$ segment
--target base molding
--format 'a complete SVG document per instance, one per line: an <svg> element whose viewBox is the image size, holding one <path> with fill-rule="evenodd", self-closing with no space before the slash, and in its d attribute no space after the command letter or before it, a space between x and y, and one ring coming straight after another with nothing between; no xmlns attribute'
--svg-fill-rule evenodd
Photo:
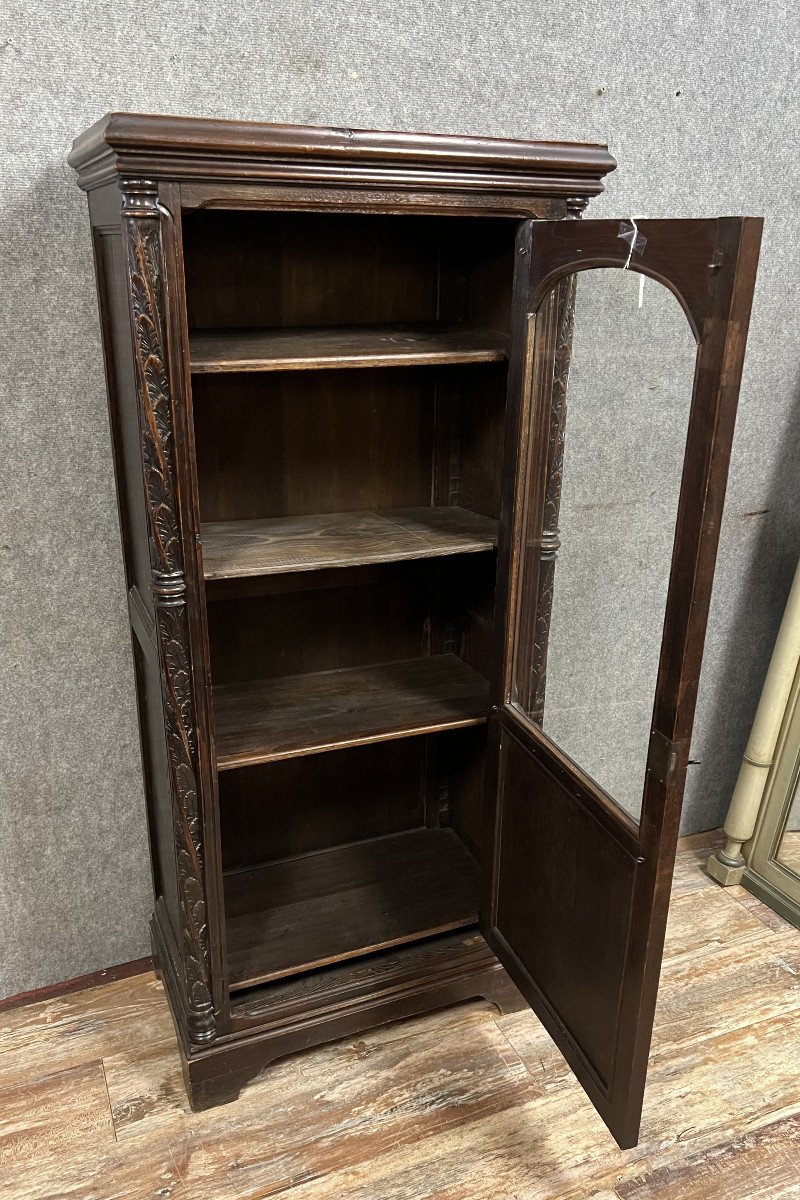
<svg viewBox="0 0 800 1200"><path fill-rule="evenodd" d="M742 884L745 889L762 901L770 908L785 920L794 926L800 928L800 917L796 903L792 902L782 891L749 867L743 873Z"/></svg>
<svg viewBox="0 0 800 1200"><path fill-rule="evenodd" d="M294 1053L352 1036L385 1024L482 997L504 1012L513 1011L526 1004L481 935L471 930L340 965L328 972L267 988L254 989L254 996L238 999L232 1011L233 1029L205 1047L189 1046L175 1016L181 1009L171 994L171 972L156 961L175 1022L185 1084L192 1110L199 1111L236 1100L242 1089L273 1062ZM154 937L154 949L158 960L158 939ZM314 989L313 1003L309 1003L308 991Z"/></svg>

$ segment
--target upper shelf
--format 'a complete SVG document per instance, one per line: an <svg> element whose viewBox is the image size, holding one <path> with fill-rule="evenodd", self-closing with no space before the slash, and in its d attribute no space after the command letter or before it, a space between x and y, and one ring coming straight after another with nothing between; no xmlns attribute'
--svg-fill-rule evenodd
<svg viewBox="0 0 800 1200"><path fill-rule="evenodd" d="M204 523L202 527L204 574L207 581L446 556L491 550L498 542L498 521L455 506L334 513L304 516Z"/></svg>
<svg viewBox="0 0 800 1200"><path fill-rule="evenodd" d="M191 371L196 374L287 370L479 363L501 361L506 358L508 337L496 330L434 324L248 329L220 329L195 332L190 337Z"/></svg>

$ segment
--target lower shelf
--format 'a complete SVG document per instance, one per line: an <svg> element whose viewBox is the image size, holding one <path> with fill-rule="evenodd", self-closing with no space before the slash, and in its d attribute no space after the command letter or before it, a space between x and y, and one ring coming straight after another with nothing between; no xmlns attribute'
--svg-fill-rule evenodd
<svg viewBox="0 0 800 1200"><path fill-rule="evenodd" d="M452 829L419 829L225 875L225 892L229 981L233 991L473 924L478 920L479 867Z"/></svg>
<svg viewBox="0 0 800 1200"><path fill-rule="evenodd" d="M330 1015L332 1010L352 1010L360 1006L393 1000L428 987L443 987L468 977L490 973L506 978L496 958L480 933L474 928L447 933L342 962L291 978L279 980L234 993L230 1006L234 1028L243 1029L253 1025L278 1029Z"/></svg>

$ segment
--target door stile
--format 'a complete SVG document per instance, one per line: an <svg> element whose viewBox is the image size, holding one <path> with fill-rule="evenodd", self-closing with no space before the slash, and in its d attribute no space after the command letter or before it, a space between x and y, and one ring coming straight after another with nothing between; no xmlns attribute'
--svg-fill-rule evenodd
<svg viewBox="0 0 800 1200"><path fill-rule="evenodd" d="M518 537L520 506L517 500L518 481L524 474L530 442L526 435L534 392L533 381L535 318L532 306L533 286L531 267L534 220L528 219L518 225L515 247L509 358L497 562L490 702L487 742L484 831L484 869L482 873L481 926L487 939L493 923L494 905L494 883L498 870L496 854L498 848L501 720L500 716L510 684L510 667L513 630L509 617L519 571L520 546Z"/></svg>
<svg viewBox="0 0 800 1200"><path fill-rule="evenodd" d="M636 1031L626 1052L617 1056L616 1080L630 1080L634 1091L644 1088L658 985L693 723L734 430L738 397L763 225L760 219L720 218L710 268L714 272L710 310L701 330L687 440L687 451L677 515L675 539L652 724L653 738L669 747L665 755L649 755L640 828L643 862L636 878L629 957L632 980L624 994L620 1021ZM634 1143L638 1136L640 1113L627 1113L623 1136Z"/></svg>

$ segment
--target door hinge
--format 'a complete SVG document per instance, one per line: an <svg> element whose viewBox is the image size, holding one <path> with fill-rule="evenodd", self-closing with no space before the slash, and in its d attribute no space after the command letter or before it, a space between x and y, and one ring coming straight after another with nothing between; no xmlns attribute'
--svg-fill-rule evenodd
<svg viewBox="0 0 800 1200"><path fill-rule="evenodd" d="M649 750L647 760L647 768L650 772L663 786L668 787L673 781L677 769L678 753L676 744L656 730L651 731Z"/></svg>

